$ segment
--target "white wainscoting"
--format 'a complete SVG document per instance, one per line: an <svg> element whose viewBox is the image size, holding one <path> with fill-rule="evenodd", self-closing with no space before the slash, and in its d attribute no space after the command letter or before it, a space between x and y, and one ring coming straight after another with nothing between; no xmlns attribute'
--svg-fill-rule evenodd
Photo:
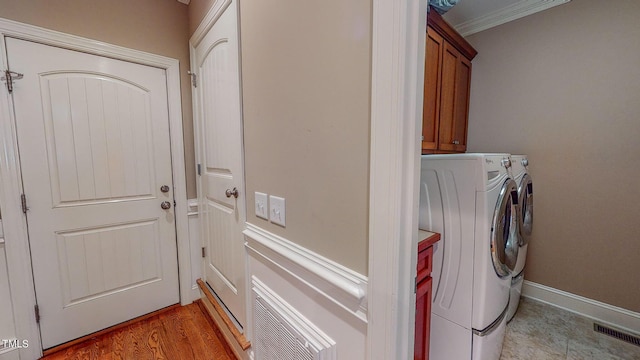
<svg viewBox="0 0 640 360"><path fill-rule="evenodd" d="M640 313L633 312L625 309L580 296L533 282L525 280L523 284L522 295L526 297L546 303L595 320L618 329L638 334L640 331Z"/></svg>
<svg viewBox="0 0 640 360"><path fill-rule="evenodd" d="M188 199L188 224L189 240L191 252L191 299L193 301L200 299L200 293L199 288L196 282L197 278L202 278L202 261L201 250L202 246L200 241L198 215L199 217L198 208L198 203L197 199Z"/></svg>
<svg viewBox="0 0 640 360"><path fill-rule="evenodd" d="M367 296L368 278L317 254L288 240L248 223L245 232L246 246L248 254L248 269L250 278L263 284L321 331L336 342L336 359L366 359L367 320ZM258 341L260 334L256 334L253 328L253 306L249 306L248 321L246 332L250 341Z"/></svg>

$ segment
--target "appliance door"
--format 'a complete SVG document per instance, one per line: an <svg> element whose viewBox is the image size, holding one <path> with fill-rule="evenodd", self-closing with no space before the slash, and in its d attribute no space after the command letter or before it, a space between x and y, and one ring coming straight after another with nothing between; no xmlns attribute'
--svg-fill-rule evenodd
<svg viewBox="0 0 640 360"><path fill-rule="evenodd" d="M520 247L528 243L532 234L533 216L533 192L532 179L529 174L525 174L522 179L518 188L518 203L520 208L518 217L520 232Z"/></svg>
<svg viewBox="0 0 640 360"><path fill-rule="evenodd" d="M512 179L507 179L502 186L495 209L492 224L490 251L494 269L500 278L510 276L517 263L518 247L519 238L517 229L518 225L518 202L517 183Z"/></svg>

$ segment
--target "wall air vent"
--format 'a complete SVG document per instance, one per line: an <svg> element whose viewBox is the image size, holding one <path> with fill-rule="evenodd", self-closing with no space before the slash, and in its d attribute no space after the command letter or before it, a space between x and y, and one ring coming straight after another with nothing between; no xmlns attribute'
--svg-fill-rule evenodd
<svg viewBox="0 0 640 360"><path fill-rule="evenodd" d="M252 343L255 352L253 357L257 360L335 360L335 342L322 332L307 319L300 314L276 294L254 277L253 282L254 326L254 339Z"/></svg>
<svg viewBox="0 0 640 360"><path fill-rule="evenodd" d="M629 343L640 347L640 337L627 333L617 330L611 328L594 322L594 331L610 336Z"/></svg>

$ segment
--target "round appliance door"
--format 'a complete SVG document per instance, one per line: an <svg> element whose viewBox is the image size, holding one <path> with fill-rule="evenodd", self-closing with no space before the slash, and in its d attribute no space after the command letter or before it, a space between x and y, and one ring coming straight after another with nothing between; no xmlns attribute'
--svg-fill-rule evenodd
<svg viewBox="0 0 640 360"><path fill-rule="evenodd" d="M518 188L518 203L520 208L518 216L520 232L520 247L528 243L532 234L533 216L533 194L532 179L529 174L525 174L522 179Z"/></svg>
<svg viewBox="0 0 640 360"><path fill-rule="evenodd" d="M513 236L518 233L517 227L518 223L517 217L518 213L518 200L517 185L513 179L508 179L502 186L494 214L493 218L491 238L491 254L493 265L497 275L502 278L510 276L517 262L519 236Z"/></svg>

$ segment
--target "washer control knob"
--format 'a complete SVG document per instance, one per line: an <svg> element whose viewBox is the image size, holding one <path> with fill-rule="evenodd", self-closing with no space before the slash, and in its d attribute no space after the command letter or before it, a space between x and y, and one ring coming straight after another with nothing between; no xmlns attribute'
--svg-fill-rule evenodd
<svg viewBox="0 0 640 360"><path fill-rule="evenodd" d="M523 158L521 162L523 166L527 167L529 163L528 164L528 160L527 158Z"/></svg>
<svg viewBox="0 0 640 360"><path fill-rule="evenodd" d="M502 165L506 168L510 168L511 166L511 160L508 158L503 158L501 164L502 162Z"/></svg>

